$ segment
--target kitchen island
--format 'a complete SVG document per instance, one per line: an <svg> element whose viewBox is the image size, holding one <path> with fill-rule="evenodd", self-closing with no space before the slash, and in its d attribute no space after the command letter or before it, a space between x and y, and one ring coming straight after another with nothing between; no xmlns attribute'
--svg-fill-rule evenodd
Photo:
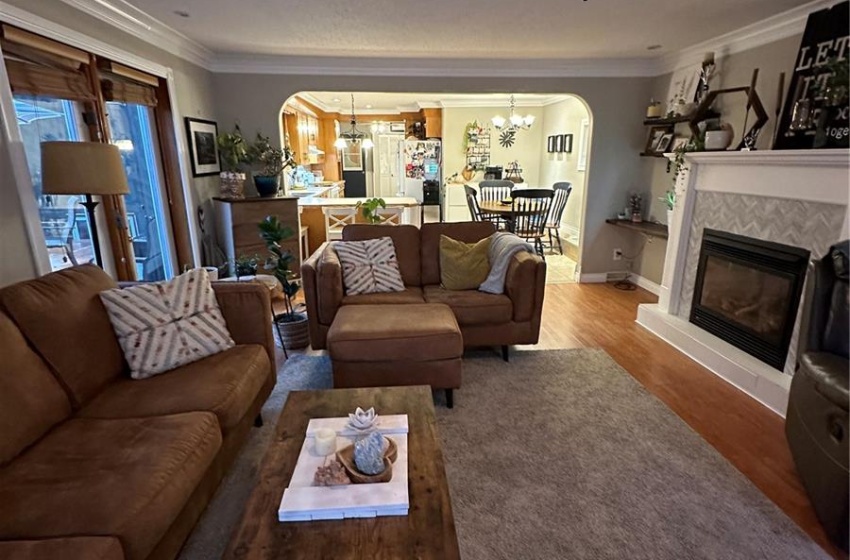
<svg viewBox="0 0 850 560"><path fill-rule="evenodd" d="M308 227L309 248L311 252L318 248L326 239L324 208L329 206L346 207L356 206L358 202L363 202L369 199L364 197L354 197L332 198L308 196L298 198L298 205L301 225ZM419 202L414 197L384 197L387 207L404 207L405 211L401 223L411 224L419 226ZM358 214L357 222L365 221Z"/></svg>

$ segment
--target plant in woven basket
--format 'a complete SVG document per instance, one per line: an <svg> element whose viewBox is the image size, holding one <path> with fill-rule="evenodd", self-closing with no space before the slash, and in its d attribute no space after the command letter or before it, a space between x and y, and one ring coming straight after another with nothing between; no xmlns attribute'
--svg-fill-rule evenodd
<svg viewBox="0 0 850 560"><path fill-rule="evenodd" d="M386 208L386 201L382 198L370 198L364 201L361 201L356 204L356 208L359 209L364 219L371 224L380 224L382 221L381 217L378 213L378 208Z"/></svg>
<svg viewBox="0 0 850 560"><path fill-rule="evenodd" d="M260 236L265 243L270 253L268 257L264 268L272 273L281 284L284 296L286 311L275 319L284 322L291 322L303 320L303 314L295 312L291 299L296 295L300 287L298 283L292 280L293 273L289 268L294 256L289 252L281 247L281 242L293 236L293 230L281 224L276 216L268 216L258 225L260 232Z"/></svg>

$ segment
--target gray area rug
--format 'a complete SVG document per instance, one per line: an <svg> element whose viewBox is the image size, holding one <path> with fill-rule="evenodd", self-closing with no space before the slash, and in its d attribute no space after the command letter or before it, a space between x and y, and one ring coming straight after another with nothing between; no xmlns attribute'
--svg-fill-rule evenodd
<svg viewBox="0 0 850 560"><path fill-rule="evenodd" d="M738 471L600 349L515 352L509 364L488 353L468 353L464 362L463 388L455 393L455 409L442 408L442 393L436 393L439 426L461 551L465 560L528 559L771 559L817 559L829 557ZM278 383L263 412L267 425L255 431L183 550L182 560L219 559L256 479L257 469L289 390L331 388L330 362L327 358L295 356L278 373Z"/></svg>

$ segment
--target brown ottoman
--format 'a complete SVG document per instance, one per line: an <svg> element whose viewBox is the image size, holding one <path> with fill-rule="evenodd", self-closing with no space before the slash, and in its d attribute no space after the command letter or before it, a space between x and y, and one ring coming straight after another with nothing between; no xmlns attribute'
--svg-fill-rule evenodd
<svg viewBox="0 0 850 560"><path fill-rule="evenodd" d="M462 336L453 312L446 304L422 304L390 305L345 305L338 310L328 333L328 347L333 366L334 388L416 385L428 384L433 388L446 390L447 407L453 407L453 389L461 386L461 361L463 350Z"/></svg>

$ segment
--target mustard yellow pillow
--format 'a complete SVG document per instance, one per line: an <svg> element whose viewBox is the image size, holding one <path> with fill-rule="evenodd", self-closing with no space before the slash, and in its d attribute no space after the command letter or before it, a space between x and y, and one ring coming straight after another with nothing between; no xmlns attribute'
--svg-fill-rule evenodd
<svg viewBox="0 0 850 560"><path fill-rule="evenodd" d="M490 266L488 255L490 243L490 237L483 239L476 243L469 244L441 235L439 250L441 277L441 285L448 290L462 290L477 289L480 285L489 276Z"/></svg>

